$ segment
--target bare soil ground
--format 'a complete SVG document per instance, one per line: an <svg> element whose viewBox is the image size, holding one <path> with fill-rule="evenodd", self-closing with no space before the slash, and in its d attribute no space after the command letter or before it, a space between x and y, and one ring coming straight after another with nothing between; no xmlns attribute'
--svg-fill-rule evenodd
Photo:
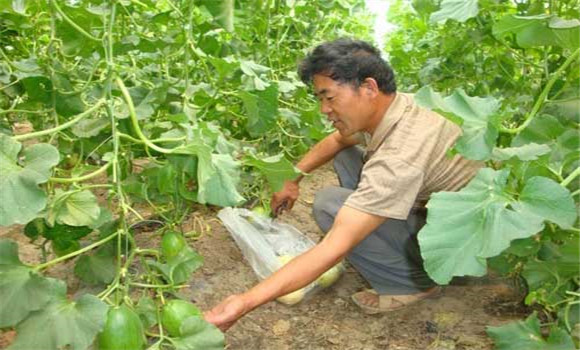
<svg viewBox="0 0 580 350"><path fill-rule="evenodd" d="M294 306L288 306L275 302L262 306L244 317L226 333L227 349L254 350L328 350L368 349L405 350L456 350L464 349L475 350L492 349L493 345L485 332L485 326L494 326L525 317L527 311L520 303L521 299L505 280L493 277L456 279L450 286L446 286L440 296L392 313L380 315L366 315L351 302L350 295L368 286L354 269L349 266L339 281L333 286ZM184 222L184 231L192 230L200 218L210 229L201 238L189 242L205 259L203 267L194 273L187 288L181 290L181 296L192 300L205 310L215 305L230 294L240 293L256 284L258 280L227 231L215 217L217 210L205 208L198 211ZM317 242L324 236L311 218L311 208L316 190L330 184L336 184L336 179L330 167L326 166L305 179L302 183L300 200L292 211L280 219L291 224ZM0 231L0 238L10 238L19 241L21 260L28 262L38 261L40 253L20 232L22 227L12 227ZM70 294L88 290L72 275L73 261L52 268L49 274L67 280ZM152 232L141 232L137 238L144 246L156 247L160 237ZM0 332L0 349L8 346L14 336L13 331Z"/></svg>

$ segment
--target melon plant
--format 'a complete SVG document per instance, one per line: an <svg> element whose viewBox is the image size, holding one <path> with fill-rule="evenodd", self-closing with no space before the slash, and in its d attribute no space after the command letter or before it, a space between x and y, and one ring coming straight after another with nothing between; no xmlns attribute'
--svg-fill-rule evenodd
<svg viewBox="0 0 580 350"><path fill-rule="evenodd" d="M368 34L361 17L353 16L351 5L362 5L362 0L351 0L332 3L268 1L151 1L50 0L42 1L3 1L0 5L0 205L0 226L21 231L39 253L38 263L20 262L17 242L0 238L0 328L17 331L9 350L112 349L140 349L147 345L165 349L224 349L224 335L201 317L178 312L165 318L182 325L162 327L162 310L189 281L204 259L195 250L195 238L183 236L184 222L195 207L243 205L247 200L265 202L272 190L299 173L290 162L331 131L318 114L316 103L295 74L295 62L312 43L344 30ZM71 264L74 275L96 292L74 298L63 281L47 277L46 271L66 262ZM323 11L327 15L324 25L316 20ZM198 227L209 226L202 219Z"/></svg>

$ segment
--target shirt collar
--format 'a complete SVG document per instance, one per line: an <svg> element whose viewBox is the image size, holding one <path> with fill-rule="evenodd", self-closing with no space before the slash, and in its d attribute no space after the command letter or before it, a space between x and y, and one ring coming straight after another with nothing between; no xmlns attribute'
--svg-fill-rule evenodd
<svg viewBox="0 0 580 350"><path fill-rule="evenodd" d="M387 135L399 121L408 110L409 102L407 97L400 93L396 93L395 97L382 118L379 124L370 138L370 141L367 146L367 151L373 152L376 151L383 142Z"/></svg>

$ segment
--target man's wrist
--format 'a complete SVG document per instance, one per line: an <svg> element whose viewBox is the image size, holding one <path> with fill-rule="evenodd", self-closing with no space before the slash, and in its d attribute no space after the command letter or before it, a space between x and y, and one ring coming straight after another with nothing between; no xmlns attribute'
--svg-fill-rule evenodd
<svg viewBox="0 0 580 350"><path fill-rule="evenodd" d="M261 305L260 304L252 295L251 290L239 295L240 298L244 306L244 314L248 313L257 307Z"/></svg>

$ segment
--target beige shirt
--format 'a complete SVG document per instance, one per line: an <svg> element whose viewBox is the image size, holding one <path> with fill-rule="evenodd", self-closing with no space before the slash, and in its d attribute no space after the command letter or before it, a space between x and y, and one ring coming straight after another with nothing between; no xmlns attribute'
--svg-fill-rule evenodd
<svg viewBox="0 0 580 350"><path fill-rule="evenodd" d="M415 102L411 94L398 93L377 128L372 135L362 134L366 140L366 150L365 161L358 186L345 202L346 206L368 213L389 218L405 220L413 207L422 207L434 192L459 190L472 179L483 163L465 159L459 155L449 156L447 152L462 133L460 127L436 113L418 106Z"/></svg>

